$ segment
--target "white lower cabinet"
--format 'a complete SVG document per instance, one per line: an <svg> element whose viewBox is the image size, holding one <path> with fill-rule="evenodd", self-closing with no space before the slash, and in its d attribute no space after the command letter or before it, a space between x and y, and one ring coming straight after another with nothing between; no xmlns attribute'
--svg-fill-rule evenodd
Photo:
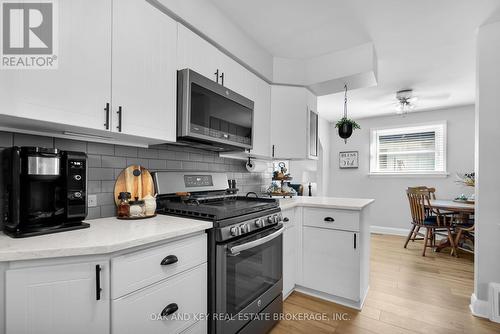
<svg viewBox="0 0 500 334"><path fill-rule="evenodd" d="M309 227L305 226L303 229L303 282L304 286L316 290L355 301L359 301L360 297L360 267L359 252L356 243L359 234L355 232Z"/></svg>
<svg viewBox="0 0 500 334"><path fill-rule="evenodd" d="M117 254L63 259L44 259L40 260L3 263L0 269L0 274L5 273L5 287L0 275L0 287L5 293L5 329L0 317L0 334L30 334L47 333L53 334L166 333L207 333L207 323L203 316L207 313L207 239L205 233L198 234L180 239ZM166 317L161 319L162 311Z"/></svg>
<svg viewBox="0 0 500 334"><path fill-rule="evenodd" d="M357 210L334 209L322 207L307 207L283 210L283 217L293 217L292 224L284 221L285 229L283 240L283 294L285 298L294 290L308 294L353 308L361 309L368 290L369 276L370 241L369 224L366 220L368 209Z"/></svg>
<svg viewBox="0 0 500 334"><path fill-rule="evenodd" d="M298 256L297 247L297 230L295 218L295 210L291 209L292 210L286 210L282 212L285 221L284 222L285 230L283 234L283 297L286 298L294 290L296 281L297 261Z"/></svg>
<svg viewBox="0 0 500 334"><path fill-rule="evenodd" d="M112 333L118 334L133 333L180 333L194 324L199 320L199 316L206 313L207 299L207 286L206 282L207 272L207 263L204 264L149 287L113 301L112 306Z"/></svg>
<svg viewBox="0 0 500 334"><path fill-rule="evenodd" d="M109 269L108 261L98 262L72 263L66 264L7 270L6 275L6 334L42 333L61 334L73 333L89 334L109 333L110 328ZM98 286L102 289L99 297L97 293Z"/></svg>

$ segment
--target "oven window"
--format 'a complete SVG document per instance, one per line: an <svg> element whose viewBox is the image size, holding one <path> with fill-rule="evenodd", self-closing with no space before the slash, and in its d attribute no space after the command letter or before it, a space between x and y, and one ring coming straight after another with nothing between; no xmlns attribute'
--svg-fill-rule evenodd
<svg viewBox="0 0 500 334"><path fill-rule="evenodd" d="M226 312L231 315L237 314L239 312L251 303L259 296L265 292L279 281L282 277L282 236L279 236L266 243L241 252L236 255L226 254Z"/></svg>
<svg viewBox="0 0 500 334"><path fill-rule="evenodd" d="M253 142L251 141L252 131L252 110L230 99L224 97L194 83L191 83L191 104L190 108L191 112L190 119L191 119L190 130L193 132L208 136L245 144L249 145Z"/></svg>

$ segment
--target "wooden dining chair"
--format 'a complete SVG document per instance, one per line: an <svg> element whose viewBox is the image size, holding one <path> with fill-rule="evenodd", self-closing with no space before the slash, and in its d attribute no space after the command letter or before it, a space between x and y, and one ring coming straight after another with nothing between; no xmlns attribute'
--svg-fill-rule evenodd
<svg viewBox="0 0 500 334"><path fill-rule="evenodd" d="M413 225L420 228L425 228L426 231L424 235L424 248L422 254L424 256L428 247L435 247L434 237L438 231L446 231L452 249L451 254L456 254L455 240L454 239L451 232L454 216L450 213L442 213L432 207L430 201L432 195L428 189L422 189L408 188L406 192L409 202ZM408 238L405 247L407 246Z"/></svg>
<svg viewBox="0 0 500 334"><path fill-rule="evenodd" d="M410 240L413 242L416 240L424 240L424 234L420 232L420 226L413 223L412 219L410 231L404 245L404 248L406 248ZM408 187L407 190L419 190L426 191L428 192L431 199L436 199L435 192L435 188L424 186L416 186L414 187ZM433 235L433 241L435 237ZM426 211L428 211L427 208Z"/></svg>

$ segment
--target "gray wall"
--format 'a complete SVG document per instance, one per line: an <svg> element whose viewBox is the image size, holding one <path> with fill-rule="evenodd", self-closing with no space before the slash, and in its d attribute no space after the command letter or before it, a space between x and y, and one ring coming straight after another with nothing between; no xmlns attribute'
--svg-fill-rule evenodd
<svg viewBox="0 0 500 334"><path fill-rule="evenodd" d="M437 197L445 199L454 198L462 193L469 194L473 193L475 189L455 183L457 173L466 173L474 171L474 105L447 109L410 113L405 118L397 115L360 119L358 121L362 129L354 131L352 137L348 139L347 144L340 138L334 124L331 125L331 155L330 188L328 194L335 197L352 197L371 198L376 199L371 210L372 215L370 224L376 232L406 234L410 226L410 213L405 193L406 187L422 185L436 187ZM421 123L428 123L447 120L447 167L449 176L445 177L420 176L416 177L390 176L369 176L370 150L370 128L413 125ZM359 169L339 169L338 157L340 151L359 151Z"/></svg>
<svg viewBox="0 0 500 334"><path fill-rule="evenodd" d="M115 180L124 168L132 164L139 164L147 168L151 171L201 171L226 172L229 178L237 179L237 185L241 193L245 194L250 191L259 192L271 182L272 167L267 173L248 173L245 168L245 161L221 158L215 153L186 147L171 145L161 145L154 148L141 148L88 142L7 132L0 132L0 148L12 146L32 146L53 147L63 150L82 151L88 154L89 179L88 184L88 194L97 194L97 207L89 208L88 219L115 216L115 209L113 195Z"/></svg>

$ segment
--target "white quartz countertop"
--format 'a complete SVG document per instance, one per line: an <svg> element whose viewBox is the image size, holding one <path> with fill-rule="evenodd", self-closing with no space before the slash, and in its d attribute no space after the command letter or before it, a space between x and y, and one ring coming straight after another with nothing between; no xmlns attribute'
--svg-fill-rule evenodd
<svg viewBox="0 0 500 334"><path fill-rule="evenodd" d="M374 202L374 199L352 198L319 197L297 196L297 197L281 199L279 200L281 209L285 210L291 208L300 206L305 207L315 207L337 209L350 210L354 210L359 211L368 205Z"/></svg>
<svg viewBox="0 0 500 334"><path fill-rule="evenodd" d="M146 244L182 236L212 228L213 222L162 215L151 218L140 220L119 220L113 217L85 221L90 224L89 228L31 237L14 239L0 232L0 262L47 258L85 255L106 254Z"/></svg>

